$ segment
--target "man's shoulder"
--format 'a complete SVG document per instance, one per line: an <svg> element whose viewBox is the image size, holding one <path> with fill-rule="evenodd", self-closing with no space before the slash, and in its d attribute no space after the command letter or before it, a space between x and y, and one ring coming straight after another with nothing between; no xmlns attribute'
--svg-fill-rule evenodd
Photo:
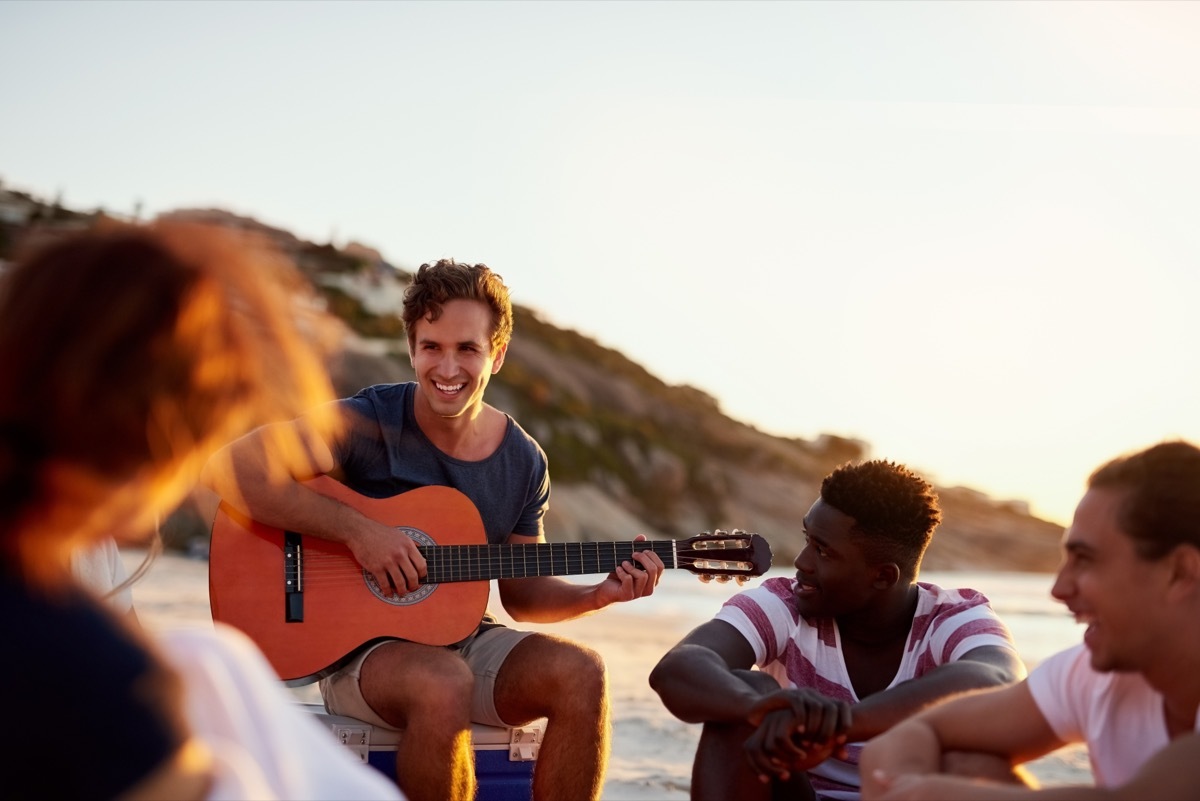
<svg viewBox="0 0 1200 801"><path fill-rule="evenodd" d="M745 589L731 596L724 602L723 607L745 610L766 605L782 604L790 608L794 608L794 591L795 579L788 577L771 577L761 582L758 586Z"/></svg>
<svg viewBox="0 0 1200 801"><path fill-rule="evenodd" d="M918 583L920 593L914 616L914 629L931 634L935 632L958 632L960 636L970 632L977 633L990 632L1011 641L1011 637L1000 617L993 608L988 598L980 591L969 588L946 588L924 583Z"/></svg>
<svg viewBox="0 0 1200 801"><path fill-rule="evenodd" d="M376 398L386 400L397 399L407 397L416 385L414 382L398 382L396 383L382 383L369 385L362 388L347 400L352 400L356 398Z"/></svg>
<svg viewBox="0 0 1200 801"><path fill-rule="evenodd" d="M935 612L945 614L953 613L980 606L990 606L990 600L985 594L978 590L968 587L944 588L938 585L926 582L917 582L919 597L918 608L930 612Z"/></svg>
<svg viewBox="0 0 1200 801"><path fill-rule="evenodd" d="M394 414L397 410L403 410L412 394L415 382L401 382L399 383L382 383L365 386L351 396L342 398L339 403L346 411L353 410L360 414L370 415L374 413L377 417L380 413Z"/></svg>
<svg viewBox="0 0 1200 801"><path fill-rule="evenodd" d="M495 410L500 416L505 427L505 434L503 442L510 447L516 445L529 454L534 456L544 463L548 462L545 452L538 441L522 427L518 421L506 412Z"/></svg>

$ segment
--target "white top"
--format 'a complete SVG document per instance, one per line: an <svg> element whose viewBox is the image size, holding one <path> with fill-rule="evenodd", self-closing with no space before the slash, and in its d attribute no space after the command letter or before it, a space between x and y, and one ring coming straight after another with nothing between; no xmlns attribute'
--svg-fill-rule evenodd
<svg viewBox="0 0 1200 801"><path fill-rule="evenodd" d="M185 707L189 730L212 751L217 775L206 801L261 801L351 799L366 801L404 801L403 795L393 780L359 760L305 709L285 687L257 647L242 632L218 622L213 628L183 628L148 632L167 662L181 675L186 694ZM132 608L132 596L129 587L112 596L106 595L127 578L117 546L111 538L90 549L72 554L72 569L80 582L121 614Z"/></svg>
<svg viewBox="0 0 1200 801"><path fill-rule="evenodd" d="M183 676L188 723L194 734L208 746L215 756L217 775L207 801L254 799L261 801L351 799L366 801L403 801L404 797L396 784L377 769L363 763L286 690L257 647L239 631L218 622L213 629L184 628L163 632L156 639L169 663Z"/></svg>
<svg viewBox="0 0 1200 801"><path fill-rule="evenodd" d="M1096 785L1103 787L1118 786L1130 780L1150 757L1167 746L1170 741L1163 709L1163 696L1148 684L1140 672L1098 672L1091 667L1089 650L1081 643L1041 662L1030 674L1027 685L1039 709L1057 736L1066 743L1086 741ZM1200 714L1198 710L1195 729L1200 732Z"/></svg>
<svg viewBox="0 0 1200 801"><path fill-rule="evenodd" d="M840 633L834 620L826 618L807 620L799 615L794 596L795 578L770 578L757 588L737 594L727 601L715 618L732 624L754 649L757 666L777 680L782 687L806 687L851 704L860 701L854 689L841 650ZM921 676L938 666L958 660L966 653L981 646L999 646L1017 652L1005 624L995 615L985 595L970 589L946 589L918 581L918 603L902 661L888 688ZM834 799L858 799L861 788L858 769L863 743L849 744L847 761L831 757L808 772L811 785L820 797Z"/></svg>

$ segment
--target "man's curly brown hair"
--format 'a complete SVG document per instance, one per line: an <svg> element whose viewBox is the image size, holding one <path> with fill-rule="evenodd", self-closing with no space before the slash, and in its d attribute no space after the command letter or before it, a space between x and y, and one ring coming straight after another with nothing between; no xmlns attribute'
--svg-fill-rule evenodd
<svg viewBox="0 0 1200 801"><path fill-rule="evenodd" d="M433 264L422 264L404 294L402 316L410 346L414 345L415 323L421 319L437 320L441 315L443 305L451 300L462 299L480 301L490 307L492 322L491 344L493 355L511 340L513 328L513 315L509 291L499 275L483 264L470 265L449 259L442 259Z"/></svg>
<svg viewBox="0 0 1200 801"><path fill-rule="evenodd" d="M858 463L844 463L823 479L820 495L825 502L854 519L856 532L861 535L861 542L868 560L874 563L895 562L910 576L916 575L924 552L941 520L941 511L937 495L929 482L903 465L884 460L874 460Z"/></svg>

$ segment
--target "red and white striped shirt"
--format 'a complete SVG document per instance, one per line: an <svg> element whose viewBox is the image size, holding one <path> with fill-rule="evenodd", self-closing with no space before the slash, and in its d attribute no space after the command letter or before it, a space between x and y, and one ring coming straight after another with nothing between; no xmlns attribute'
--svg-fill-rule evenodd
<svg viewBox="0 0 1200 801"><path fill-rule="evenodd" d="M739 593L728 600L715 617L734 626L753 648L757 666L775 678L782 687L808 687L834 699L855 703L860 700L854 690L842 656L840 636L836 622L830 618L801 618L795 603L795 578L782 577L765 580L759 587ZM901 664L888 688L921 676L936 667L960 659L965 653L982 646L1000 646L1017 652L1009 632L984 595L972 589L947 589L918 581L918 604ZM860 790L858 764L863 743L851 744L847 761L831 758L809 772L810 782L819 797L834 799L858 799Z"/></svg>

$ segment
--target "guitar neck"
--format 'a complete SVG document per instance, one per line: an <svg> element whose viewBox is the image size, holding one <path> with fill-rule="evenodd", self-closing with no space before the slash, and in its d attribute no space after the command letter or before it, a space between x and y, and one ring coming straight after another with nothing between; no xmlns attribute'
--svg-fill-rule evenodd
<svg viewBox="0 0 1200 801"><path fill-rule="evenodd" d="M675 540L620 542L558 542L554 543L418 546L427 563L427 576L420 581L427 584L462 581L473 581L541 576L560 576L610 573L623 562L631 560L636 551L652 551L660 557L667 568L678 568Z"/></svg>

